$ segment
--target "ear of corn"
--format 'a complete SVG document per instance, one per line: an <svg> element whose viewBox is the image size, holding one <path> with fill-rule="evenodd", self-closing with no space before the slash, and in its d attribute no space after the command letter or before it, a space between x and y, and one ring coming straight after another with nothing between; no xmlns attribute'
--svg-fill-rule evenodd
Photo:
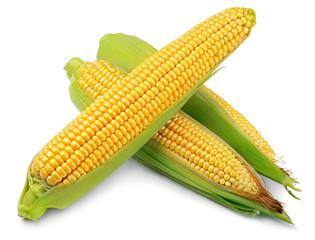
<svg viewBox="0 0 315 240"><path fill-rule="evenodd" d="M256 145L254 141L238 123L233 118L220 102L218 101L216 96L211 93L206 87L199 88L199 90L182 109L185 112L211 130L222 138L236 151L259 173L283 185L290 194L292 196L298 199L289 188L291 188L296 191L301 191L297 188L293 185L298 182L286 174L288 173L277 166L275 159L271 159ZM207 108L203 107L207 105Z"/></svg>
<svg viewBox="0 0 315 240"><path fill-rule="evenodd" d="M182 110L197 120L225 141L237 152L259 173L283 185L293 197L297 198L288 188L301 191L293 186L297 182L286 173L282 168L278 167L274 151L255 128L239 113L234 109L223 99L205 86L202 86L198 91L183 107ZM111 34L105 35L101 40L97 55L97 59L109 62L123 72L130 71L150 55L139 54L142 53L149 53L155 50L152 46L138 38L120 33L115 35ZM129 56L138 56L131 60Z"/></svg>
<svg viewBox="0 0 315 240"><path fill-rule="evenodd" d="M120 80L97 99L57 135L35 156L28 169L27 180L21 196L18 207L19 215L33 220L38 218L49 208L64 208L83 196L114 171L130 157L134 154L175 114L210 76L219 64L246 39L255 23L255 15L251 9L235 8L226 10L206 20L189 31L181 37L154 54L142 63L124 78ZM233 30L224 26L237 20L240 24L237 33L232 39L220 39L220 31L229 32ZM213 56L213 48L219 40L231 42L231 48L225 51L215 47L217 53ZM216 29L208 28L213 24L222 25Z"/></svg>
<svg viewBox="0 0 315 240"><path fill-rule="evenodd" d="M231 149L220 139L181 111L159 130L150 141L145 144L134 156L134 157L150 167L164 174L186 186L234 210L247 215L256 215L260 213L264 213L288 222L292 222L286 214L278 201L273 199L264 187L259 177L246 163L240 156ZM95 98L102 95L102 92L112 84L107 80L111 78L113 82L125 76L116 72L115 68L104 62L100 61L94 62L86 62L79 70L81 77L76 80L79 88ZM74 66L79 61L75 58L70 60L66 66L66 70L78 69ZM89 103L89 99L85 100Z"/></svg>

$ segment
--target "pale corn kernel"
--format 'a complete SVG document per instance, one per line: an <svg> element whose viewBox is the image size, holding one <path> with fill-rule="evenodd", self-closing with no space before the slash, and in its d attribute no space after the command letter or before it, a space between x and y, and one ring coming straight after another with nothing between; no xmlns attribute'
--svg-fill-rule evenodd
<svg viewBox="0 0 315 240"><path fill-rule="evenodd" d="M53 186L57 184L57 180L56 182L51 175L49 175L46 180L48 184Z"/></svg>
<svg viewBox="0 0 315 240"><path fill-rule="evenodd" d="M62 179L62 178L55 170L51 175L51 176L56 182L60 182Z"/></svg>
<svg viewBox="0 0 315 240"><path fill-rule="evenodd" d="M225 185L225 181L226 182L222 177L219 182L221 185Z"/></svg>
<svg viewBox="0 0 315 240"><path fill-rule="evenodd" d="M223 171L219 171L218 174L218 175L221 179L222 177L223 179L224 173Z"/></svg>

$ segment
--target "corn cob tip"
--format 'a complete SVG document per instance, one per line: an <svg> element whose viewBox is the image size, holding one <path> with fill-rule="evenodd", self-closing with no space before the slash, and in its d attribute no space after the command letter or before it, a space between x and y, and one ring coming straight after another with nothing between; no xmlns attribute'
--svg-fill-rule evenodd
<svg viewBox="0 0 315 240"><path fill-rule="evenodd" d="M256 23L256 14L254 10L250 8L246 9L248 10L248 14L252 17L251 22L251 23L253 27Z"/></svg>
<svg viewBox="0 0 315 240"><path fill-rule="evenodd" d="M66 65L65 64L64 69L67 72L67 76L70 80L74 73L84 64L84 61L81 59L77 57L73 57L75 58L70 59Z"/></svg>
<svg viewBox="0 0 315 240"><path fill-rule="evenodd" d="M249 25L247 26L251 28L256 25L256 14L254 10L250 8L247 8L233 7L231 8L226 10L227 12L238 15L240 11L241 12L245 12L247 20L249 20L247 24Z"/></svg>

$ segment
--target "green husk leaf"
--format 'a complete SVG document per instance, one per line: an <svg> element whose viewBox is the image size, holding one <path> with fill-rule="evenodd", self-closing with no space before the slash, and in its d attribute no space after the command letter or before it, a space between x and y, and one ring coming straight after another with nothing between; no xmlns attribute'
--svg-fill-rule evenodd
<svg viewBox="0 0 315 240"><path fill-rule="evenodd" d="M99 48L97 54L97 60L102 60L106 61L110 63L117 68L123 73L127 75L141 63L146 59L155 53L157 50L148 44L144 41L134 36L128 35L121 33L111 34L104 35L101 39L99 44Z"/></svg>
<svg viewBox="0 0 315 240"><path fill-rule="evenodd" d="M234 149L259 173L283 185L288 192L294 197L298 199L288 188L290 188L296 191L301 191L293 185L298 182L287 175L274 163L261 152L246 133L227 113L217 102L204 88L200 88L187 103L183 106L182 110L200 122L206 127L217 135L226 142ZM117 34L110 34L106 35L101 39L99 48L97 54L97 59L107 61L125 73L128 73L142 62L157 50L147 43L137 37L119 33Z"/></svg>

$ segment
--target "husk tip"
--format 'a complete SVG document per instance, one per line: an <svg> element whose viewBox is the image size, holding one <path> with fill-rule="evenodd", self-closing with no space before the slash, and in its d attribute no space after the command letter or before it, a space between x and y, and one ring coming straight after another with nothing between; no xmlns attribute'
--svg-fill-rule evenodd
<svg viewBox="0 0 315 240"><path fill-rule="evenodd" d="M302 190L294 186L295 184L299 184L297 183L299 182L294 179L290 177L286 177L286 179L285 179L283 184L285 188L291 196L298 200L302 200L301 199L294 195L292 191L289 188L293 189L294 191L301 192Z"/></svg>
<svg viewBox="0 0 315 240"><path fill-rule="evenodd" d="M81 59L77 57L72 57L74 58L70 59L64 67L64 69L67 73L67 76L70 80L71 78L75 73L82 65L83 63L84 65L84 61Z"/></svg>

